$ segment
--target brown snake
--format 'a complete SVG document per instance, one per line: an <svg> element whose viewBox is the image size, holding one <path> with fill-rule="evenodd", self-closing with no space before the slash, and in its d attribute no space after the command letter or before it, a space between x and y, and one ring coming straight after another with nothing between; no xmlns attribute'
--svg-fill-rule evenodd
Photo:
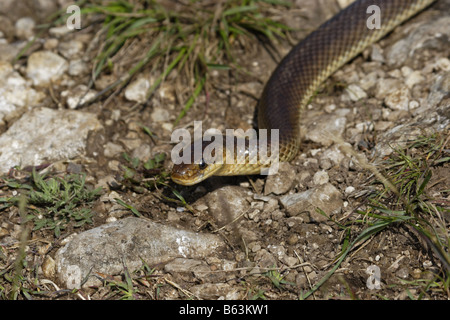
<svg viewBox="0 0 450 320"><path fill-rule="evenodd" d="M359 54L368 46L377 41L397 26L428 6L436 0L358 0L337 14L297 44L281 61L267 82L257 106L258 124L258 129L279 129L279 161L289 161L294 158L300 148L300 134L299 127L301 112L321 83L347 62ZM206 163L202 161L198 163L185 163L174 165L171 177L174 182L184 185L193 185L213 175L243 175L260 173L263 163L249 164ZM379 8L381 22L378 28L368 28L368 20L372 12L368 8L374 5ZM206 147L208 143L203 142L202 147Z"/></svg>

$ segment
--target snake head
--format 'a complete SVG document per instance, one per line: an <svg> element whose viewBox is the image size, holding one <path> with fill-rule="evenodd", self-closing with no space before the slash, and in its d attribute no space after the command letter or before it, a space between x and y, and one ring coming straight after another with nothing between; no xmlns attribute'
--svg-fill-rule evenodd
<svg viewBox="0 0 450 320"><path fill-rule="evenodd" d="M183 155L184 161L173 166L171 176L172 181L178 184L188 186L196 184L206 179L211 176L215 175L223 168L223 161L214 161L210 160L211 157L206 158L203 156L205 149L213 142L209 141L198 141L197 143L201 144L201 154L197 155L197 160L195 156L195 142L191 143L190 147L183 148ZM211 152L211 156L214 158L216 151L214 148ZM184 156L184 152L190 152L190 155ZM221 149L219 152L223 152Z"/></svg>

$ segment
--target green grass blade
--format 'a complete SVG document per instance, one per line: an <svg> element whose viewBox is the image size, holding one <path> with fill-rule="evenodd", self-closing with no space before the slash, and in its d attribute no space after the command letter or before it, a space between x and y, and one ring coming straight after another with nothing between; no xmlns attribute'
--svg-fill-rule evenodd
<svg viewBox="0 0 450 320"><path fill-rule="evenodd" d="M195 100L203 89L206 80L206 76L203 76L198 82L197 80L197 85L193 93L186 103L183 109L180 113L175 121L174 126L178 125L179 121L184 117L189 110L193 104Z"/></svg>

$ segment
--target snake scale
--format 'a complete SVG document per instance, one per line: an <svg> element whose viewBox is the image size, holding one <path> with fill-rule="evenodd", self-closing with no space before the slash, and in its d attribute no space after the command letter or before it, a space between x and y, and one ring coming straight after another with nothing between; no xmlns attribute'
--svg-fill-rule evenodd
<svg viewBox="0 0 450 320"><path fill-rule="evenodd" d="M357 0L327 21L301 41L286 55L278 65L267 82L257 105L258 129L279 129L279 161L291 161L298 152L300 147L300 134L299 127L302 111L320 85L324 81L338 69L363 51L369 45L377 41L397 26L425 8L436 0ZM246 164L206 163L202 161L198 163L187 163L177 164L173 167L171 177L174 182L184 185L193 185L213 175L243 175L260 173L262 164ZM372 28L368 27L368 20L370 16L370 6L378 6L381 22L378 27ZM206 147L208 143L203 142L202 147Z"/></svg>

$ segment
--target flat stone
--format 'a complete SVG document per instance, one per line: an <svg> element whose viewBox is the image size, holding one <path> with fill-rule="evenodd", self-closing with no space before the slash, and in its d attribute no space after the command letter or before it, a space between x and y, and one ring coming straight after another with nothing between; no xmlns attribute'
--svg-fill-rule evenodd
<svg viewBox="0 0 450 320"><path fill-rule="evenodd" d="M73 158L83 153L85 149L87 136L89 131L101 129L101 125L95 115L91 113L68 110L57 110L46 108L37 108L26 113L18 120L4 133L0 137L0 172L6 172L11 168L15 166L22 166L20 167L39 165L51 161Z"/></svg>
<svg viewBox="0 0 450 320"><path fill-rule="evenodd" d="M194 207L205 203L201 202L206 200L206 204L209 208L209 212L215 219L220 227L229 223L244 213L250 208L250 204L247 198L251 194L247 189L235 186L225 186L208 193L205 197L194 204Z"/></svg>
<svg viewBox="0 0 450 320"><path fill-rule="evenodd" d="M13 44L4 43L0 43L0 61L11 62L19 52L21 48L19 45Z"/></svg>
<svg viewBox="0 0 450 320"><path fill-rule="evenodd" d="M447 15L435 20L429 21L422 21L420 26L415 26L411 32L388 48L385 55L387 64L390 66L395 66L400 65L406 61L406 60L414 55L417 50L429 48L445 50L446 41L437 41L437 34L443 39L450 36L450 20L448 15Z"/></svg>
<svg viewBox="0 0 450 320"><path fill-rule="evenodd" d="M125 98L130 101L134 101L142 103L146 100L147 96L147 92L151 85L149 80L145 78L141 77L134 81L129 84L125 90Z"/></svg>
<svg viewBox="0 0 450 320"><path fill-rule="evenodd" d="M362 88L355 84L350 84L345 90L351 101L355 102L368 97L366 93Z"/></svg>
<svg viewBox="0 0 450 320"><path fill-rule="evenodd" d="M387 106L393 110L402 110L406 111L409 109L410 93L409 89L407 87L403 87L398 90L394 91L387 95L384 101L386 105Z"/></svg>
<svg viewBox="0 0 450 320"><path fill-rule="evenodd" d="M325 221L328 219L315 210L318 208L324 211L329 217L341 211L343 204L342 195L331 183L326 183L303 192L286 195L280 198L280 202L290 216L295 216L303 212L307 212L313 220L320 222Z"/></svg>
<svg viewBox="0 0 450 320"><path fill-rule="evenodd" d="M266 181L264 191L264 195L272 194L280 195L285 193L289 191L293 185L296 175L296 170L290 163L284 162L279 164L279 169L277 173L272 175L268 175Z"/></svg>
<svg viewBox="0 0 450 320"><path fill-rule="evenodd" d="M34 35L34 29L36 24L34 20L30 17L23 17L19 19L18 19L15 24L15 33L18 38L22 39L27 40L33 37Z"/></svg>
<svg viewBox="0 0 450 320"><path fill-rule="evenodd" d="M34 85L40 86L44 86L52 82L59 80L62 76L68 69L69 65L65 59L54 53L49 51L39 51L31 54L28 59L28 63L26 71L28 77L32 80Z"/></svg>
<svg viewBox="0 0 450 320"><path fill-rule="evenodd" d="M208 300L217 299L221 297L225 298L229 296L230 294L234 292L233 286L226 283L206 283L192 286L189 290L193 293L199 298Z"/></svg>
<svg viewBox="0 0 450 320"><path fill-rule="evenodd" d="M23 114L27 108L35 106L45 98L45 93L37 91L31 88L31 83L23 78L18 72L14 70L10 63L2 61L0 61L0 125L6 124L4 122L9 122L13 119L19 118Z"/></svg>
<svg viewBox="0 0 450 320"><path fill-rule="evenodd" d="M178 258L177 258L172 261L168 263L164 266L164 271L170 273L175 274L173 273L188 272L192 272L195 267L197 267L203 263L201 260L192 259Z"/></svg>
<svg viewBox="0 0 450 320"><path fill-rule="evenodd" d="M400 79L390 78L386 78L379 81L378 80L375 90L375 97L378 99L384 99L386 95L387 95L400 89L403 85L402 81Z"/></svg>
<svg viewBox="0 0 450 320"><path fill-rule="evenodd" d="M72 41L64 42L60 42L58 46L58 50L61 55L67 59L69 59L80 58L82 55L84 46L82 42L77 40L70 40Z"/></svg>
<svg viewBox="0 0 450 320"><path fill-rule="evenodd" d="M67 106L71 109L75 109L84 104L94 99L97 93L95 90L89 89L86 85L80 84L75 87L65 90L61 92L61 97L65 98Z"/></svg>
<svg viewBox="0 0 450 320"><path fill-rule="evenodd" d="M308 140L319 143L324 146L330 146L333 142L333 136L342 136L343 132L344 132L347 120L346 117L337 117L336 114L328 114L326 115L322 115L317 117L317 119L311 119L312 121L307 125L305 137Z"/></svg>
<svg viewBox="0 0 450 320"><path fill-rule="evenodd" d="M59 280L68 288L80 288L82 280L87 276L91 275L83 286L88 286L99 284L99 280L95 277L96 273L111 275L116 275L123 272L125 264L129 271L133 272L142 266L142 260L150 266L165 263L176 258L193 259L201 259L212 255L221 249L225 248L225 244L220 237L214 235L197 233L164 225L140 218L131 217L97 227L74 236L72 240L56 252L55 258Z"/></svg>
<svg viewBox="0 0 450 320"><path fill-rule="evenodd" d="M316 185L322 185L329 182L329 176L327 172L323 170L316 172L313 177L313 183Z"/></svg>

